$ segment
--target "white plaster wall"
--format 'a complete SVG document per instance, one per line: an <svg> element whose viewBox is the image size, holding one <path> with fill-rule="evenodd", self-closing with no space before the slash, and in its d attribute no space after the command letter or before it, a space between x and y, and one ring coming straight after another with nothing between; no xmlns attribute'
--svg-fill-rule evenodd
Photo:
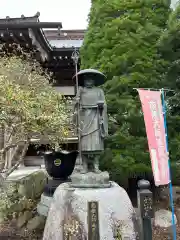
<svg viewBox="0 0 180 240"><path fill-rule="evenodd" d="M57 86L59 87L54 87L56 90L57 91L64 95L75 95L75 90L74 86Z"/></svg>

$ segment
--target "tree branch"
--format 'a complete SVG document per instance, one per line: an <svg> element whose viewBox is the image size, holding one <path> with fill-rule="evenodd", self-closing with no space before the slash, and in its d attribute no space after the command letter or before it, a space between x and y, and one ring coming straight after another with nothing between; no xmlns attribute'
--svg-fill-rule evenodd
<svg viewBox="0 0 180 240"><path fill-rule="evenodd" d="M13 167L8 170L6 170L8 171L4 173L4 178L6 179L14 170L18 168L18 167L21 163L22 162L23 162L25 156L29 145L29 141L26 141L26 144L25 144L21 155L19 160Z"/></svg>
<svg viewBox="0 0 180 240"><path fill-rule="evenodd" d="M5 133L4 129L4 125L2 125L4 124L0 125L0 149L3 149L4 147L4 131Z"/></svg>
<svg viewBox="0 0 180 240"><path fill-rule="evenodd" d="M23 143L27 143L27 140L22 140L18 141L18 142L7 145L7 146L0 150L0 155L4 154L6 152L10 149L22 144Z"/></svg>

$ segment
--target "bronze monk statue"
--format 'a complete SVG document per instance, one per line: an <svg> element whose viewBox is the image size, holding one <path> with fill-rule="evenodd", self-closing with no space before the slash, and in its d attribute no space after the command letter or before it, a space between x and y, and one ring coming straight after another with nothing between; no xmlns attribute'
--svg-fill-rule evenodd
<svg viewBox="0 0 180 240"><path fill-rule="evenodd" d="M97 86L103 83L105 76L101 73L95 70L83 70L78 73L78 80L79 90L77 95L76 93L75 113L75 117L79 112L79 117L80 137L79 141L82 159L82 163L83 167L81 173L86 173L90 171L96 173L100 173L99 166L99 157L100 153L104 150L104 139L108 134L108 123L107 108L104 91ZM84 71L83 75L80 73Z"/></svg>

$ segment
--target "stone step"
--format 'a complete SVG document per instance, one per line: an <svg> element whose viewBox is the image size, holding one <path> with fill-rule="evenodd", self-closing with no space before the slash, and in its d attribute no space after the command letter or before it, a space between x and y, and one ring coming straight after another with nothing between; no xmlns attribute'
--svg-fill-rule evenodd
<svg viewBox="0 0 180 240"><path fill-rule="evenodd" d="M38 171L42 168L38 167L26 167L22 166L24 167L20 167L11 173L6 180L9 181L17 181L22 179L29 175Z"/></svg>

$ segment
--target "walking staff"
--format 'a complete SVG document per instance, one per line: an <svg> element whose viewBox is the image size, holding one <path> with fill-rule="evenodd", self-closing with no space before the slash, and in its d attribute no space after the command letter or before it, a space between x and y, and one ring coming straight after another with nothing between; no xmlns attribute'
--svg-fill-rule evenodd
<svg viewBox="0 0 180 240"><path fill-rule="evenodd" d="M74 62L75 66L75 72L76 88L76 96L77 100L76 98L77 103L76 101L77 107L77 126L78 142L79 158L79 165L82 166L82 162L81 145L81 138L80 121L80 113L79 115L80 109L80 99L78 99L79 95L78 77L78 67L77 67L79 59L79 53L76 48L75 48L72 54L72 58Z"/></svg>

